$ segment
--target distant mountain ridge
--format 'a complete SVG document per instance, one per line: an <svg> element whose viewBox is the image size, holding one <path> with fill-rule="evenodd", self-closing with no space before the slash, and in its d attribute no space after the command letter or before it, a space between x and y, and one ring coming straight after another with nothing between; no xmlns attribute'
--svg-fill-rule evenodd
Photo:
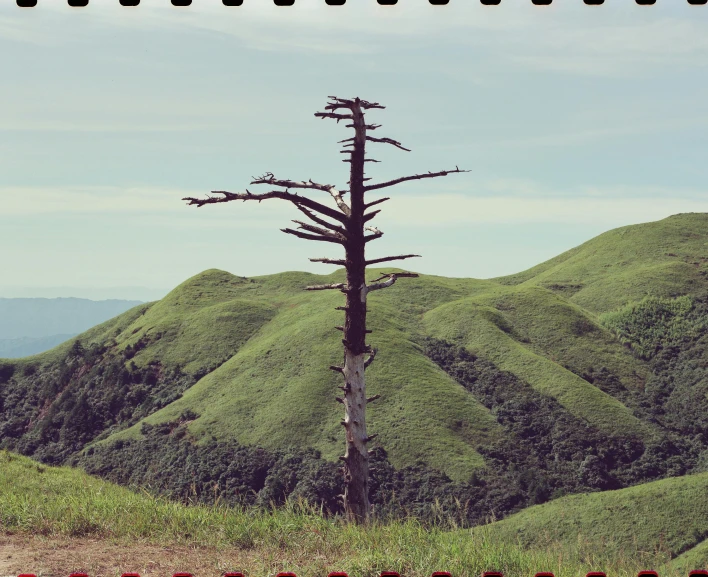
<svg viewBox="0 0 708 577"><path fill-rule="evenodd" d="M62 334L43 337L23 337L12 339L0 339L0 358L21 358L37 354L51 349L77 335L75 334Z"/></svg>
<svg viewBox="0 0 708 577"><path fill-rule="evenodd" d="M43 338L58 335L75 335L118 315L142 303L134 300L120 300L116 299L100 301L76 298L0 298L0 340L26 338ZM0 350L0 359L3 355Z"/></svg>

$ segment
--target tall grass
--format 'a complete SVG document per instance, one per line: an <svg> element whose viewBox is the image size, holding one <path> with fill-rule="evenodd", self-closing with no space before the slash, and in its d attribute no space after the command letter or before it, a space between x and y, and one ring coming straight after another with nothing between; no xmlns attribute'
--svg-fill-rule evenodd
<svg viewBox="0 0 708 577"><path fill-rule="evenodd" d="M27 458L0 451L0 526L3 532L52 536L77 536L159 544L184 544L221 548L237 548L254 552L254 565L246 568L252 577L271 574L274 566L294 571L299 575L322 575L331 570L346 571L354 576L376 575L383 570L395 570L408 577L428 575L434 570L448 570L456 577L479 575L482 570L499 570L510 576L533 575L536 571L550 570L560 577L584 575L588 570L604 570L619 577L635 575L638 569L648 567L630 558L609 557L601 548L590 549L553 544L542 550L524 550L514 542L502 542L483 532L459 531L447 532L441 527L425 528L414 519L396 522L373 521L368 527L356 527L339 518L325 519L318 510L303 502L289 502L284 507L265 510L217 506L184 505L129 490L91 477L76 469L46 467ZM667 559L658 554L652 566L657 566ZM666 570L661 577L675 577L676 571Z"/></svg>

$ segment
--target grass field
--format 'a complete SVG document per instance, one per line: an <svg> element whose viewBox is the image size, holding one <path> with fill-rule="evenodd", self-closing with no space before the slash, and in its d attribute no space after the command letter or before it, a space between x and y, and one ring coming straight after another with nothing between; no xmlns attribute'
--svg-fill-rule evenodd
<svg viewBox="0 0 708 577"><path fill-rule="evenodd" d="M599 536L589 530L598 517L598 495L574 497L572 501L580 532L567 522L557 542L544 536L544 542L527 538L523 545L516 544L517 527L531 530L533 518L539 531L553 527L552 519L566 499L532 508L503 522L472 531L446 531L424 528L414 520L394 523L375 523L365 528L348 525L337 519L325 519L302 503L271 511L181 505L134 492L90 477L76 469L48 467L14 454L0 451L0 536L39 536L43 539L64 539L64 546L71 547L72 539L85 546L88 539L95 555L119 544L132 548L134 558L143 558L141 551L151 547L190 548L203 553L191 556L190 566L178 568L199 574L217 574L215 565L233 570L247 570L249 577L269 576L282 569L296 572L298 576L323 575L332 570L348 571L351 576L372 576L383 570L396 570L406 577L429 575L434 570L448 570L456 577L479 575L482 570L499 570L510 576L533 575L537 570L553 571L560 577L584 575L588 570L603 570L619 577L634 575L639 569L659 567L669 559L671 548L690 541L678 525L687 502L708 484L708 475L653 483L644 487L645 504L636 516L630 508L618 505L608 518L620 528L632 522L668 523L666 546L653 553L655 533L637 527L635 549L609 548L597 542L584 542L584 535ZM648 504L658 495L664 495L664 506L656 508L654 515ZM670 577L686 574L668 564L660 575ZM83 560L74 560L71 570L84 568ZM650 551L640 557L633 553L641 548ZM632 543L631 536L623 535L624 543ZM669 503L681 505L675 511ZM87 560L90 552L81 549Z"/></svg>

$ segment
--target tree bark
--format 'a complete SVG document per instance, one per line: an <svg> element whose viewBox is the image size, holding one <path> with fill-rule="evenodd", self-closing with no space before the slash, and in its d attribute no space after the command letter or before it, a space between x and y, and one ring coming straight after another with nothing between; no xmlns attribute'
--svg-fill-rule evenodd
<svg viewBox="0 0 708 577"><path fill-rule="evenodd" d="M368 521L370 510L368 495L369 466L365 412L366 404L366 394L364 356L367 349L365 341L366 333L366 288L365 271L366 267L364 229L364 169L366 134L365 119L357 98L351 107L355 132L351 154L350 181L350 216L346 226L348 237L345 247L346 253L347 293L343 342L345 350L344 379L344 396L346 443L346 452L344 456L344 473L345 483L344 504L347 517L358 524Z"/></svg>

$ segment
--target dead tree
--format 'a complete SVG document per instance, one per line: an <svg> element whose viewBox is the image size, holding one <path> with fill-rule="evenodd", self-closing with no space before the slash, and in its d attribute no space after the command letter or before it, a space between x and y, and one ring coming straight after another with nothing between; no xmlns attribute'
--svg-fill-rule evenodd
<svg viewBox="0 0 708 577"><path fill-rule="evenodd" d="M458 169L412 175L374 184L365 184L365 162L379 162L365 156L366 142L389 144L405 151L409 150L392 138L378 138L367 135L381 125L365 123L365 110L384 109L381 105L356 98L347 99L330 96L324 112L315 113L316 117L348 122L347 127L354 129L354 136L341 141L346 157L343 161L350 164L349 190L341 190L333 185L309 181L279 180L271 172L252 180L251 185L266 185L274 189L264 193L212 191L216 196L182 199L195 206L240 200L244 201L277 198L292 202L312 223L296 220L297 229L285 228L283 232L305 239L343 245L345 259L312 258L311 261L343 266L346 270L346 283L340 283L305 287L305 291L337 289L346 294L346 305L336 309L345 311L345 325L334 327L343 332L344 365L329 367L342 374L344 383L340 388L344 394L336 400L344 405L345 417L341 422L346 431L346 453L341 459L344 463L345 492L343 498L347 518L357 523L367 522L370 512L370 504L368 496L369 456L367 445L376 435L369 435L366 426L365 411L367 404L377 399L379 395L367 398L364 373L375 358L376 349L366 344L366 334L372 332L366 328L367 296L369 292L390 287L401 277L418 277L414 272L386 273L367 284L365 278L366 266L420 256L412 254L385 257L365 260L366 244L381 237L384 232L368 224L380 210L364 211L389 199L385 197L366 203L365 193L386 188L408 181L439 177L466 171ZM312 189L328 193L337 205L336 210L290 189ZM349 193L349 205L343 198Z"/></svg>

